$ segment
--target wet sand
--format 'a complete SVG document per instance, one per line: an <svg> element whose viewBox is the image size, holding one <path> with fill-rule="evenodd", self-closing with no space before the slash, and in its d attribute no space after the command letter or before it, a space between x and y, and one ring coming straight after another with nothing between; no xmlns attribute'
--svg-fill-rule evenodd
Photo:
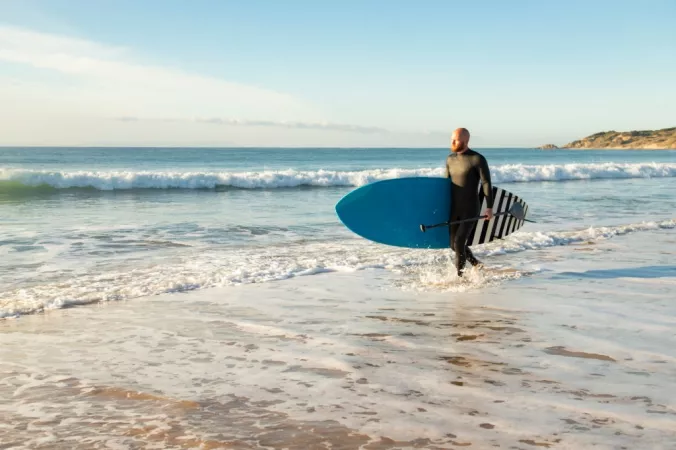
<svg viewBox="0 0 676 450"><path fill-rule="evenodd" d="M145 449L158 448L251 449L274 448L302 449L489 448L526 449L541 448L666 449L676 441L676 367L673 307L667 301L674 277L603 279L561 271L535 279L526 277L503 284L464 292L403 291L396 287L398 277L381 269L357 273L324 274L272 283L159 296L130 301L52 311L0 322L0 447L23 449Z"/></svg>

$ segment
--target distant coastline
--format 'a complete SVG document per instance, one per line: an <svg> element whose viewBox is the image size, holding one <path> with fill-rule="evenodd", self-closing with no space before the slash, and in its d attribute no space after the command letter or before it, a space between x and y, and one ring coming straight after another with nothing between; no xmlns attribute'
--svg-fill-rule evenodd
<svg viewBox="0 0 676 450"><path fill-rule="evenodd" d="M561 147L551 144L547 144L536 148L539 149L597 149L620 150L624 149L639 150L655 150L676 149L676 127L656 130L646 130L622 132L612 131L608 131L596 133L579 140L576 140Z"/></svg>

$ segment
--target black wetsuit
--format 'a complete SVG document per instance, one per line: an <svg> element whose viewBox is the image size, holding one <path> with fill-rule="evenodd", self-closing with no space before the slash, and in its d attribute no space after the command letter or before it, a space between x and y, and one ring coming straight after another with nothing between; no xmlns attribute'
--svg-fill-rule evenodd
<svg viewBox="0 0 676 450"><path fill-rule="evenodd" d="M451 221L465 219L478 216L480 212L479 191L479 185L481 181L488 208L493 208L493 200L490 173L487 162L484 156L468 148L463 154L452 153L447 157L445 177L451 179L452 183ZM467 260L473 265L480 264L467 246L467 239L478 221L472 221L453 225L449 227L451 249L455 252L455 263L458 275L462 275Z"/></svg>

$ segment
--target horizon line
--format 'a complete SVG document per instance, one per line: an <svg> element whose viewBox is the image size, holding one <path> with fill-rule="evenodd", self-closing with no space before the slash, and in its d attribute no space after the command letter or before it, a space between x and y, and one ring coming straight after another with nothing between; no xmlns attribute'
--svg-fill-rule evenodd
<svg viewBox="0 0 676 450"><path fill-rule="evenodd" d="M78 148L82 149L93 148L140 148L193 149L197 148L204 149L409 149L451 149L447 146L261 146L243 145L239 146L231 145L216 146L212 145L8 145L0 144L0 149L11 148ZM508 146L492 145L490 146L470 146L471 149L538 149L537 147L527 146Z"/></svg>

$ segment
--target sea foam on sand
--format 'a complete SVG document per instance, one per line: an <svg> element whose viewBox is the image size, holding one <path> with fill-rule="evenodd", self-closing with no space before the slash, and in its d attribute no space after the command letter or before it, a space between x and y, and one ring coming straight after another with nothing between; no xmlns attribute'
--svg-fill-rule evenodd
<svg viewBox="0 0 676 450"><path fill-rule="evenodd" d="M263 284L219 288L48 312L0 322L0 441L14 448L74 448L75 442L87 448L242 448L337 449L452 448L469 445L473 448L669 448L676 440L676 356L674 289L676 285L672 237L666 230L651 237L653 248L625 238L586 246L547 249L539 258L552 261L536 274L468 290L446 289L438 279L424 289L424 271L394 274L378 268L354 273L328 273ZM407 278L416 279L417 290L403 290L397 287ZM445 284L471 283L448 275Z"/></svg>

